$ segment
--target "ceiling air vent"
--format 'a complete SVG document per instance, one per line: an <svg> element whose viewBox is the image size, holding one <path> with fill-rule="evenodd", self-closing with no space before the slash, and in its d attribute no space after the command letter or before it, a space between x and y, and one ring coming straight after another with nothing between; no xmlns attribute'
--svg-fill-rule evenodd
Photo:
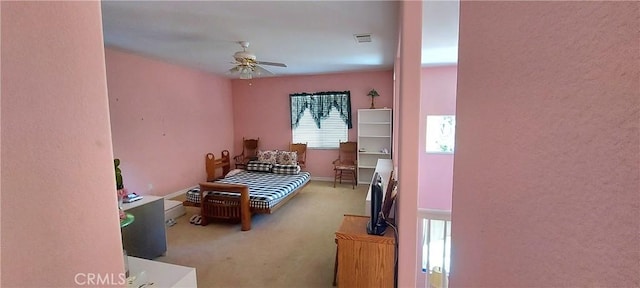
<svg viewBox="0 0 640 288"><path fill-rule="evenodd" d="M372 42L371 35L372 34L354 34L355 39L357 43L365 43Z"/></svg>

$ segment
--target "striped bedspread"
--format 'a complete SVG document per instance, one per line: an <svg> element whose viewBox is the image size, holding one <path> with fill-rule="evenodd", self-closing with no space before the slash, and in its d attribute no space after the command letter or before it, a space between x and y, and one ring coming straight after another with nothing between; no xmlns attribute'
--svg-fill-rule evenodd
<svg viewBox="0 0 640 288"><path fill-rule="evenodd" d="M214 183L237 184L244 184L249 186L250 206L259 209L271 208L280 202L284 198L295 190L309 181L311 175L307 172L301 172L296 175L291 175L262 172L242 171L242 172L214 182ZM187 192L187 200L192 202L199 203L199 188L195 188ZM239 197L240 194L214 191L215 192L208 192L217 195L225 195Z"/></svg>

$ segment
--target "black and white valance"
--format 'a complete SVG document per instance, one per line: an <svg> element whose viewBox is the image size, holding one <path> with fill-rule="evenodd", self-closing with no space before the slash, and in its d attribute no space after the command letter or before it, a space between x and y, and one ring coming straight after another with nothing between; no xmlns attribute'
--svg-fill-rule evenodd
<svg viewBox="0 0 640 288"><path fill-rule="evenodd" d="M352 127L352 122L350 96L350 91L344 91L340 92L321 92L309 94L309 93L290 94L291 112L291 128L297 128L300 120L306 109L308 109L315 123L320 130L321 127L321 121L327 119L332 108L335 108L340 114L341 119L342 119L350 130Z"/></svg>

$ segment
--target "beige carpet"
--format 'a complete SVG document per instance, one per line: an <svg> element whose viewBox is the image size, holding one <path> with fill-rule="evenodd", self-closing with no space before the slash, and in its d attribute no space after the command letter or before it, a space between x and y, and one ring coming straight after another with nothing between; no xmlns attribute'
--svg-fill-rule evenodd
<svg viewBox="0 0 640 288"><path fill-rule="evenodd" d="M335 251L334 233L338 229L344 214L363 215L367 186L361 185L352 191L351 185L343 184L333 189L332 182L311 181L302 191L274 213L265 215L260 214L252 216L252 230L244 232L240 231L240 224L211 223L207 226L190 225L189 220L192 215L199 213L199 208L187 207L187 214L177 219L177 224L167 228L168 248L167 255L154 260L197 268L198 287L332 287Z"/></svg>

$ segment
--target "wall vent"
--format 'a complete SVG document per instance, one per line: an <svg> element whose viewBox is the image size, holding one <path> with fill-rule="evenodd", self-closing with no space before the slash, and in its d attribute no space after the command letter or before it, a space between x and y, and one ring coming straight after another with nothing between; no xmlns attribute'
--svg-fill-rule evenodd
<svg viewBox="0 0 640 288"><path fill-rule="evenodd" d="M365 43L372 42L371 34L354 34L354 37L357 43Z"/></svg>

